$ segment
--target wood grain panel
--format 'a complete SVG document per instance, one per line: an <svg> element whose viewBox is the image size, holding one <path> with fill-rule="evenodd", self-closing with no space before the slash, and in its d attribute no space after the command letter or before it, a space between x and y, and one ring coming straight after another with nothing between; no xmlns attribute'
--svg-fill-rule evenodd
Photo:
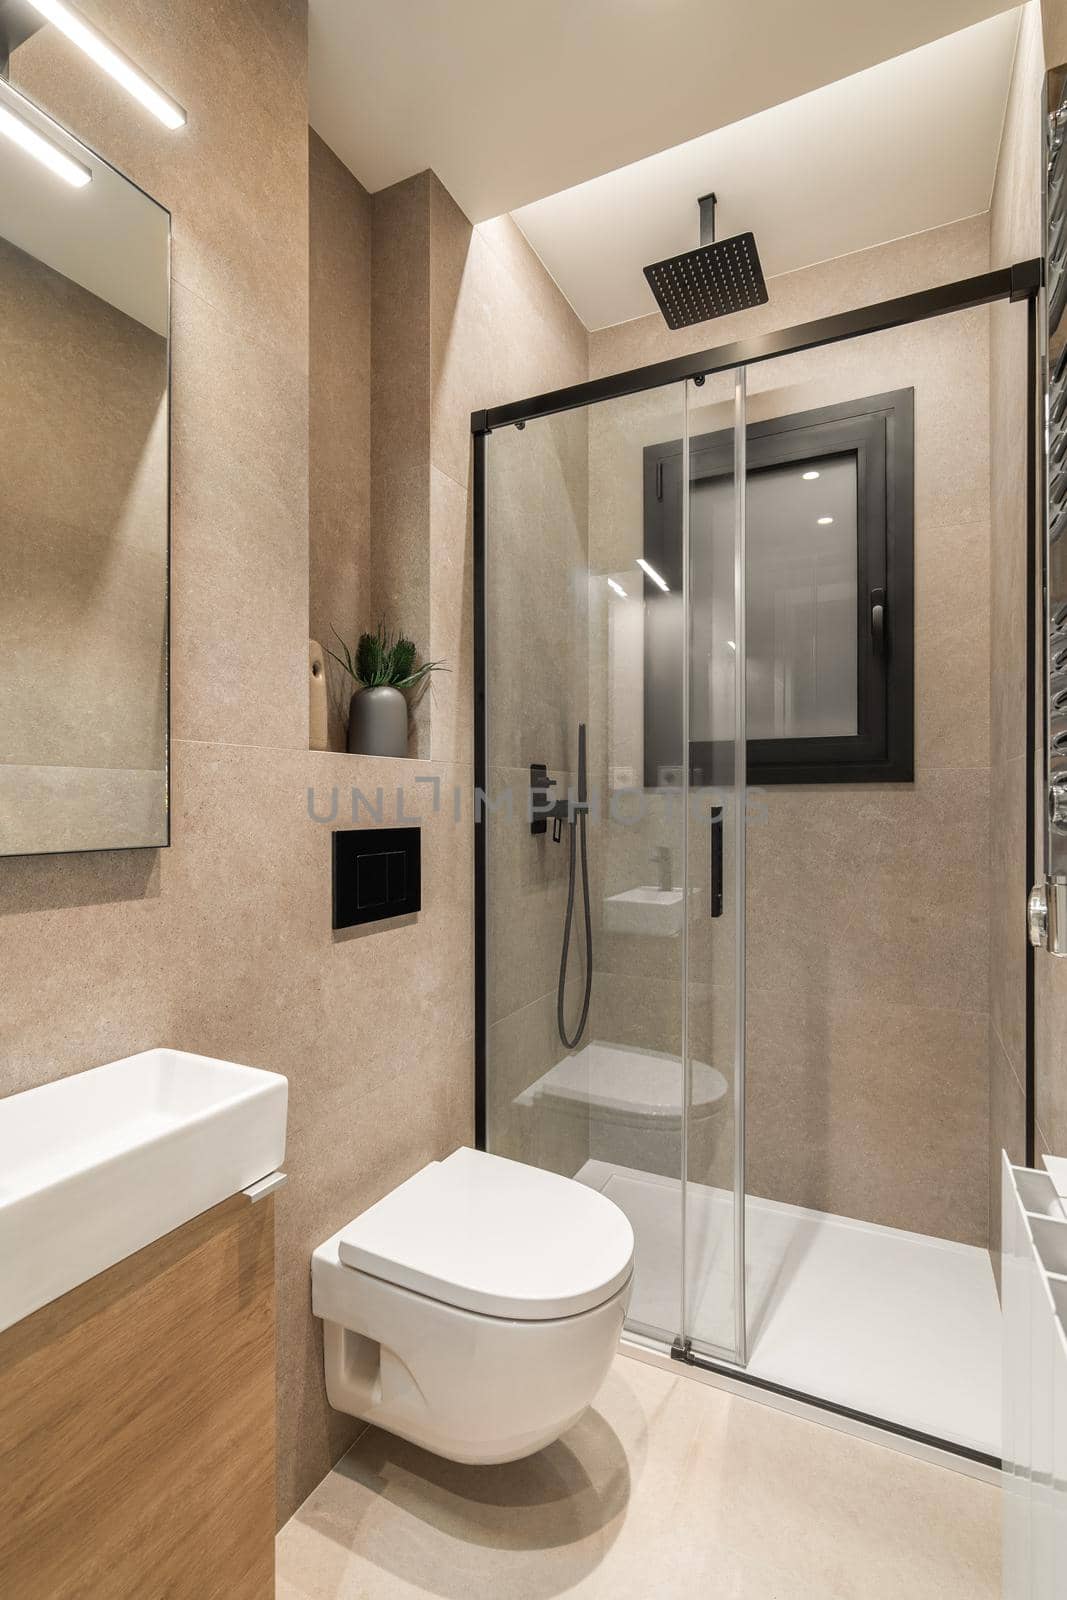
<svg viewBox="0 0 1067 1600"><path fill-rule="evenodd" d="M0 1595L26 1600L269 1600L274 1596L275 1450L274 1219L272 1199L253 1205L236 1196L0 1334Z"/></svg>

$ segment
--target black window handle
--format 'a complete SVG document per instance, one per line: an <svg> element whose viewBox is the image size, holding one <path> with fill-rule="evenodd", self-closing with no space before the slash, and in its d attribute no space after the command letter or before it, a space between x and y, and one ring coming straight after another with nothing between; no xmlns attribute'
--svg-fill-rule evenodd
<svg viewBox="0 0 1067 1600"><path fill-rule="evenodd" d="M885 653L885 588L872 588L870 597L871 605L871 619L872 639L874 652L877 657L883 657Z"/></svg>
<svg viewBox="0 0 1067 1600"><path fill-rule="evenodd" d="M713 919L723 916L723 806L715 805L710 810L710 881L709 885L710 915Z"/></svg>

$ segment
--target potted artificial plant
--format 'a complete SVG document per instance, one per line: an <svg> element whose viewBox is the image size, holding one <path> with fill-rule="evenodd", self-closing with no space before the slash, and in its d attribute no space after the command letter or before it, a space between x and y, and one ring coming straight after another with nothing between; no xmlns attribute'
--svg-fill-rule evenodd
<svg viewBox="0 0 1067 1600"><path fill-rule="evenodd" d="M376 632L361 634L354 656L337 631L333 630L343 651L343 657L330 650L329 654L358 686L351 696L348 726L347 748L350 753L400 757L408 755L408 702L405 692L424 684L434 670L443 670L441 662L426 662L416 667L416 647L412 641L387 631L380 623Z"/></svg>

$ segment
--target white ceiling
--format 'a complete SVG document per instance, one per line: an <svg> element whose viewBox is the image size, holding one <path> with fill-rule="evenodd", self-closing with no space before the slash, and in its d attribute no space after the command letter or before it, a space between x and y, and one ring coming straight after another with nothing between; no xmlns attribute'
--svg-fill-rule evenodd
<svg viewBox="0 0 1067 1600"><path fill-rule="evenodd" d="M319 133L371 192L431 166L472 221L482 221L720 128L1007 9L1001 0L624 0L310 0L311 121Z"/></svg>
<svg viewBox="0 0 1067 1600"><path fill-rule="evenodd" d="M645 265L695 247L699 241L698 195L714 189L718 197L717 235L721 238L752 228L767 277L985 211L990 201L1019 17L1013 10L670 150L517 210L515 219L588 328L595 329L653 312L657 307L641 271Z"/></svg>

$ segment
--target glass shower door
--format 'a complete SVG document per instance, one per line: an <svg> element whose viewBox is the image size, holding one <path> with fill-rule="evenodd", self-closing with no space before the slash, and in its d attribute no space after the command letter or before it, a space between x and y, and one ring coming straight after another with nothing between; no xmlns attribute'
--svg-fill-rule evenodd
<svg viewBox="0 0 1067 1600"><path fill-rule="evenodd" d="M496 430L487 442L485 553L486 843L485 1016L486 1146L492 1152L572 1177L603 1192L631 1218L637 1244L629 1331L668 1346L682 1327L682 1178L686 1113L683 1057L686 927L684 680L686 585L683 559L685 392L680 382ZM673 531L667 543L650 544L664 517ZM673 477L656 470L664 452L677 462Z"/></svg>
<svg viewBox="0 0 1067 1600"><path fill-rule="evenodd" d="M485 547L486 753L485 1079L487 1149L593 1185L622 1208L634 1227L637 1261L628 1332L663 1347L689 1338L695 1351L743 1361L744 1304L739 1284L741 1204L743 857L743 706L737 692L745 650L739 592L739 496L734 443L741 382L730 373L653 389L494 431L487 450Z"/></svg>
<svg viewBox="0 0 1067 1600"><path fill-rule="evenodd" d="M689 384L686 541L688 648L684 718L688 738L687 873L687 942L685 990L685 1121L682 1223L683 1236L682 1339L697 1353L742 1364L746 1361L744 1214L745 876L746 791L744 538L745 520L745 373L741 369Z"/></svg>

